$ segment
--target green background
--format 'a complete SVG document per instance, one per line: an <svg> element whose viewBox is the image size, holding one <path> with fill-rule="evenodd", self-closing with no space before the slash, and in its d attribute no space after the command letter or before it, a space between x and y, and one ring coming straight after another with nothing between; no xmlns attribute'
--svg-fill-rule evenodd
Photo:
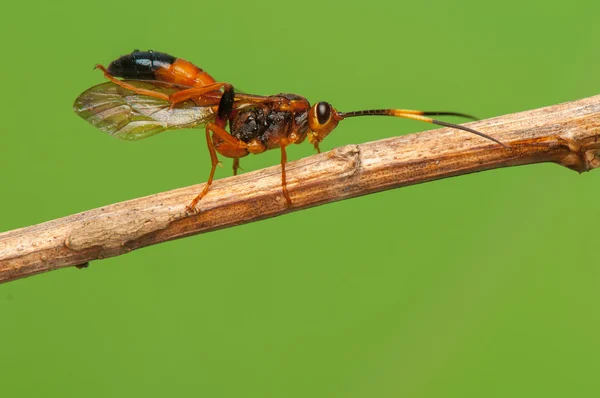
<svg viewBox="0 0 600 398"><path fill-rule="evenodd" d="M66 269L0 285L0 395L8 397L204 396L209 397L597 397L600 384L598 229L600 171L580 175L551 163L490 171L404 188L323 206L252 224L162 244L91 264L87 270ZM2 178L0 230L10 230L124 200L206 181L210 163L201 130L190 130L164 134L138 142L119 141L85 123L70 110L79 92L104 80L94 68L136 48L160 50L193 61L216 77L254 94L299 93L311 101L327 100L340 110L386 107L464 111L485 118L586 97L600 93L599 2L454 1L326 3L322 1L180 2L146 1L11 2L2 6L0 174ZM344 122L322 145L323 150L429 129L421 123L387 118L364 118ZM275 151L241 161L246 171L277 164L280 155ZM290 159L311 156L310 144L289 148ZM229 159L216 178L230 175Z"/></svg>

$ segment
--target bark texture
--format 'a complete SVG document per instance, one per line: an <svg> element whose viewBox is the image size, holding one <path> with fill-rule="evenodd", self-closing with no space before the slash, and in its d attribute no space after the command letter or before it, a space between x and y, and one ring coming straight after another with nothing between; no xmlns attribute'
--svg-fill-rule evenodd
<svg viewBox="0 0 600 398"><path fill-rule="evenodd" d="M600 95L576 101L476 122L468 125L507 144L508 149L469 133L447 128L357 145L349 145L287 164L288 190L295 206L288 209L281 190L280 167L276 166L216 181L208 194L198 205L199 213L189 215L184 208L202 188L203 184L178 189L99 208L40 224L0 234L0 283L68 266L82 266L90 261L120 255L142 247L187 236L246 223L326 203L408 185L494 168L543 162L553 162L580 172L600 167Z"/></svg>

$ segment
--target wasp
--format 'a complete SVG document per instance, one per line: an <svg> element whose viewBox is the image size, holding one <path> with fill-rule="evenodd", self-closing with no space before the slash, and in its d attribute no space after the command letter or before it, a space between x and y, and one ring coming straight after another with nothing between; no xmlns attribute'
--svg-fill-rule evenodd
<svg viewBox="0 0 600 398"><path fill-rule="evenodd" d="M271 149L279 149L281 153L281 177L282 193L288 206L293 206L286 182L287 147L292 144L300 144L307 139L319 153L319 145L337 126L340 121L350 117L365 116L390 116L416 120L465 131L482 137L504 146L501 142L492 137L467 127L430 118L429 116L455 116L476 119L469 115L455 112L437 112L401 109L381 109L340 112L324 100L311 105L306 98L295 94L283 93L268 96L254 95L235 91L232 84L217 81L205 71L190 62L161 52L135 50L109 63L107 68L98 64L95 68L101 70L109 81L86 90L75 100L74 107L75 112L99 129L123 140L138 140L164 131L184 128L205 127L206 140L211 160L211 169L207 182L202 190L187 207L188 211L195 212L198 202L209 192L219 160L217 154L233 159L233 175L237 174L240 165L239 159L250 154L259 154Z"/></svg>

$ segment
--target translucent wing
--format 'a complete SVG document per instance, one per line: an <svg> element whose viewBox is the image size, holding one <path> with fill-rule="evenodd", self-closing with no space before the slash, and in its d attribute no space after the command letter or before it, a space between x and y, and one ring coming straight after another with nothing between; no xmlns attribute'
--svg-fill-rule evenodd
<svg viewBox="0 0 600 398"><path fill-rule="evenodd" d="M93 87L82 93L74 102L73 109L80 116L99 129L121 139L128 140L136 140L148 137L166 130L197 127L205 124L214 118L213 106L198 106L190 101L179 104L174 108L169 110L170 102L156 98L138 94L123 88L111 82L107 82ZM129 83L139 87L164 93L171 94L182 89L181 87L153 81L144 81L128 80Z"/></svg>

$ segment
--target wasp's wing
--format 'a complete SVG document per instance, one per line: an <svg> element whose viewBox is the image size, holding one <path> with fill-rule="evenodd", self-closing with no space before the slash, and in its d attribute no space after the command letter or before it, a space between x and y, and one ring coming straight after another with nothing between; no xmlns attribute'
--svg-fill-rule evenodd
<svg viewBox="0 0 600 398"><path fill-rule="evenodd" d="M99 129L121 139L128 140L136 140L148 137L166 130L197 127L205 124L214 118L213 106L198 106L190 101L178 104L175 108L169 110L170 102L160 99L139 94L119 86L111 82L107 82L93 87L82 93L75 101L73 107L77 114ZM161 82L128 80L127 82L141 88L161 92L169 95L183 88Z"/></svg>

